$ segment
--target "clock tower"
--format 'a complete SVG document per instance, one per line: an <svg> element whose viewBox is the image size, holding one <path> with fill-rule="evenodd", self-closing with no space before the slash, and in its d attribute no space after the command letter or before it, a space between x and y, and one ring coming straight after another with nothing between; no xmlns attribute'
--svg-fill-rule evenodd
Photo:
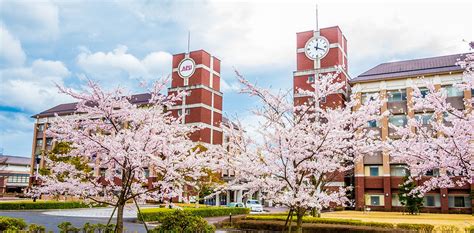
<svg viewBox="0 0 474 233"><path fill-rule="evenodd" d="M322 75L336 72L335 66L342 66L343 70L339 75L337 81L340 82L348 83L347 67L347 40L338 26L324 28L297 33L296 53L297 67L293 74L294 105L300 105L309 102L309 96L298 93L300 89L315 91L312 87L314 80ZM329 95L321 104L328 107L342 105L346 99L346 94L347 89L343 88L340 93Z"/></svg>
<svg viewBox="0 0 474 233"><path fill-rule="evenodd" d="M174 106L170 107L169 109L174 117L182 117L182 123L199 127L200 128L190 135L191 140L209 144L222 144L223 136L220 125L222 121L222 107L223 95L220 91L220 60L203 50L187 52L173 55L172 70L172 79L171 86L168 91L168 95L175 94L180 91L185 91L187 95L183 96L181 100L176 102Z"/></svg>

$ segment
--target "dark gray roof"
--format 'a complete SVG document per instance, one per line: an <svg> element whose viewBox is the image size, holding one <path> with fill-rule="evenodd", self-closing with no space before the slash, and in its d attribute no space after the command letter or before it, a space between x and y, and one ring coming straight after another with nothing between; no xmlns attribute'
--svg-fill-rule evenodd
<svg viewBox="0 0 474 233"><path fill-rule="evenodd" d="M6 155L0 155L0 164L7 164L24 165L30 165L31 159L27 157L16 156Z"/></svg>
<svg viewBox="0 0 474 233"><path fill-rule="evenodd" d="M384 63L380 64L369 70L350 80L351 83L366 82L376 81L409 77L416 77L430 74L434 74L454 72L461 72L463 69L455 64L460 59L464 59L465 54L453 54L455 55L450 55L426 58L392 62Z"/></svg>
<svg viewBox="0 0 474 233"><path fill-rule="evenodd" d="M76 103L71 103L61 104L49 109L37 114L32 116L33 118L40 117L50 117L56 115L54 114L62 115L66 115L74 113L76 110L77 101ZM149 93L141 93L143 94L139 94L133 95L131 97L131 103L136 104L147 104L151 96Z"/></svg>

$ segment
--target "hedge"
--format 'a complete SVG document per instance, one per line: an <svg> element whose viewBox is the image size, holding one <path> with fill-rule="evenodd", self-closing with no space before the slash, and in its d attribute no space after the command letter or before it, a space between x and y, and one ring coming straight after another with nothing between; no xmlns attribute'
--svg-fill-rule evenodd
<svg viewBox="0 0 474 233"><path fill-rule="evenodd" d="M397 228L409 230L415 230L413 231L428 233L433 232L434 228L434 226L429 224L413 224L403 223L399 223L398 225L397 223Z"/></svg>
<svg viewBox="0 0 474 233"><path fill-rule="evenodd" d="M20 210L43 209L60 209L83 208L87 208L92 206L90 205L82 202L72 201L58 202L60 201L39 201L35 202L27 201L12 201L10 202L0 202L0 210ZM98 206L100 205L95 205Z"/></svg>
<svg viewBox="0 0 474 233"><path fill-rule="evenodd" d="M343 225L337 224L326 224L310 223L306 223L303 227L304 231L312 232L327 233L345 233L349 232L354 233L371 233L392 232L390 233L399 232L406 232L406 230L402 230L386 228L382 228L365 226ZM273 231L284 231L285 221L275 220L241 220L234 223L233 226L240 229L264 230ZM296 226L296 222L293 222L292 226Z"/></svg>
<svg viewBox="0 0 474 233"><path fill-rule="evenodd" d="M378 227L383 228L395 228L394 224L389 223L371 222L364 222L360 220L346 219L335 219L325 218L307 217L303 217L303 222L306 223L329 224L347 225L360 226ZM282 215L274 216L270 216L266 215L268 216L247 216L246 219L253 220L267 220L286 221L287 217L288 216L280 216ZM293 217L293 220L296 221L296 217Z"/></svg>
<svg viewBox="0 0 474 233"><path fill-rule="evenodd" d="M223 216L244 214L248 214L251 210L247 208L240 208L218 207L205 207L203 208L184 208L183 211L195 216L206 217ZM157 221L159 222L176 211L176 209L160 208L150 208L146 209L142 209L141 212L143 219L137 214L138 219L143 220L147 222L153 221Z"/></svg>
<svg viewBox="0 0 474 233"><path fill-rule="evenodd" d="M27 225L23 219L17 218L8 217L4 216L0 216L0 232L4 231L8 229L13 230L20 230L26 228Z"/></svg>

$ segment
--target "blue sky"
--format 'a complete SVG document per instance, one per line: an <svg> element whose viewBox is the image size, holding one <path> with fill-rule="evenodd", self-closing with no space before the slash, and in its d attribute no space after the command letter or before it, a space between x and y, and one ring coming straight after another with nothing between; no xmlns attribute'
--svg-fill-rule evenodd
<svg viewBox="0 0 474 233"><path fill-rule="evenodd" d="M96 80L110 88L120 85L134 92L140 91L137 87L140 80L152 80L169 74L171 70L171 54L185 52L187 45L187 32L191 30L191 50L204 49L222 60L222 90L224 94L224 113L229 116L237 116L250 125L253 119L248 111L257 104L255 100L238 94L238 88L233 71L234 66L249 79L261 85L277 89L289 89L292 85L292 72L295 68L295 46L296 32L310 30L315 26L315 2L319 5L319 27L339 25L348 40L349 71L351 76L355 76L376 65L384 62L466 52L468 47L462 40L473 41L473 4L469 1L356 1L258 1L92 1L0 0L0 146L5 154L30 156L34 120L29 116L54 106L71 100L57 92L54 83L81 89L86 77Z"/></svg>

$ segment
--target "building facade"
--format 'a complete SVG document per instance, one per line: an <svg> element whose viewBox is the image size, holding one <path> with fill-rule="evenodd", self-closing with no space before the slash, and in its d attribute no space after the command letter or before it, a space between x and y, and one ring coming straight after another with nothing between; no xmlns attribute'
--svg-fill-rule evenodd
<svg viewBox="0 0 474 233"><path fill-rule="evenodd" d="M26 157L15 156L5 155L0 155L0 196L8 195L23 194L25 190L28 186L30 174L30 158Z"/></svg>
<svg viewBox="0 0 474 233"><path fill-rule="evenodd" d="M426 81L434 84L436 89L442 89L446 90L448 102L454 107L460 110L473 107L465 104L464 99L472 99L472 91L461 91L455 88L452 84L461 83L463 69L455 64L458 60L462 58L463 54L452 55L403 61L384 63L376 66L351 80L352 91L356 92L362 101L370 94L376 93L387 101L382 108L382 112L389 111L389 116L385 116L380 122L368 122L367 128L376 132L382 141L389 139L397 140L398 136L389 125L403 126L407 124L407 119L412 118L422 119L428 128L428 122L435 116L429 111L415 112L412 108L413 85L419 87L422 94L428 91L424 86ZM405 165L394 162L387 151L381 151L375 156L368 156L355 165L355 184L356 208L361 209L368 207L374 210L396 211L401 209L401 205L398 199L398 187L406 173ZM428 212L457 213L472 213L472 201L471 194L474 190L474 185L467 184L461 187L433 190L424 197L423 211ZM429 176L436 176L443 171L435 170L425 175ZM424 81L418 78L424 76Z"/></svg>

